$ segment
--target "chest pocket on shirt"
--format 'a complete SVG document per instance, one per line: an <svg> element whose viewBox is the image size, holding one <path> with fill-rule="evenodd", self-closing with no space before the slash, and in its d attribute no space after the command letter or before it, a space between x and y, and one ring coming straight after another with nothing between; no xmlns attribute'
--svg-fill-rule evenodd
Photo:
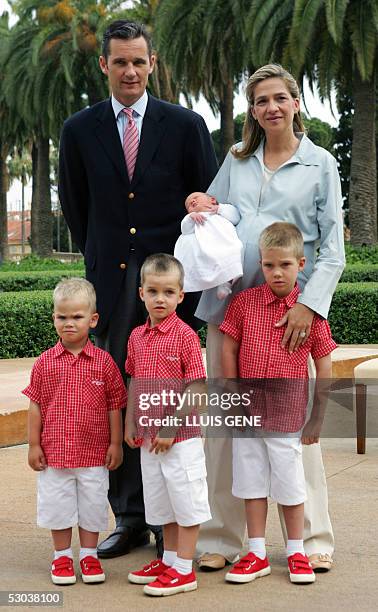
<svg viewBox="0 0 378 612"><path fill-rule="evenodd" d="M179 355L168 353L159 353L157 357L157 374L158 378L166 379L170 379L172 380L177 379L181 380L182 374L181 359Z"/></svg>
<svg viewBox="0 0 378 612"><path fill-rule="evenodd" d="M106 411L106 403L105 382L100 379L91 378L87 378L84 383L83 388L83 401L86 406L94 410L101 410Z"/></svg>
<svg viewBox="0 0 378 612"><path fill-rule="evenodd" d="M298 376L301 376L299 371L303 371L307 372L308 366L307 366L309 350L305 342L305 344L291 354L288 358L288 362L294 367L298 367Z"/></svg>

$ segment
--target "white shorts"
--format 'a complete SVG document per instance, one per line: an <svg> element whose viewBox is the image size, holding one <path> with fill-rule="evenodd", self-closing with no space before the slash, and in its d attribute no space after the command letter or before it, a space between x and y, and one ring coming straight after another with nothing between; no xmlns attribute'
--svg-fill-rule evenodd
<svg viewBox="0 0 378 612"><path fill-rule="evenodd" d="M88 531L97 532L106 530L108 526L108 502L109 474L108 469L103 466L95 467L67 469L57 469L49 467L38 473L38 480L37 522L38 526L55 530L65 529L77 525Z"/></svg>
<svg viewBox="0 0 378 612"><path fill-rule="evenodd" d="M145 443L141 449L141 461L146 523L152 525L164 525L169 523L176 522L181 526L191 526L201 524L211 518L208 500L205 457L201 438L193 438L181 442L175 443L168 452L156 454L148 451L150 443Z"/></svg>
<svg viewBox="0 0 378 612"><path fill-rule="evenodd" d="M260 438L249 438L239 437L233 439L233 479L232 494L236 497L244 499L253 499L270 497L278 503L285 505L296 505L302 503L306 500L306 487L302 459L302 445L299 437L278 438L274 437Z"/></svg>

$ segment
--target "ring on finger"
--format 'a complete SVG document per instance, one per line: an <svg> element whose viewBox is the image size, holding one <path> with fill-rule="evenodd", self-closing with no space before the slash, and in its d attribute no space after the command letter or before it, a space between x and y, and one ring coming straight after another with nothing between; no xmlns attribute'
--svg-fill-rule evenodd
<svg viewBox="0 0 378 612"><path fill-rule="evenodd" d="M306 333L305 331L301 331L299 334L299 335L301 338L305 338L306 337Z"/></svg>

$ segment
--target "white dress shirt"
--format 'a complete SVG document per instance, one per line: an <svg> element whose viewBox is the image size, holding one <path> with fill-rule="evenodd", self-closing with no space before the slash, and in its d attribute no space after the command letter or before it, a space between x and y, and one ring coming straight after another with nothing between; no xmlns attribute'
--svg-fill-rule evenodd
<svg viewBox="0 0 378 612"><path fill-rule="evenodd" d="M124 132L127 126L128 119L126 114L122 112L124 108L130 108L133 109L133 117L137 127L139 138L140 139L143 121L148 101L148 95L146 91L132 106L128 107L122 104L112 95L111 100L112 105L122 146L123 146L123 138Z"/></svg>

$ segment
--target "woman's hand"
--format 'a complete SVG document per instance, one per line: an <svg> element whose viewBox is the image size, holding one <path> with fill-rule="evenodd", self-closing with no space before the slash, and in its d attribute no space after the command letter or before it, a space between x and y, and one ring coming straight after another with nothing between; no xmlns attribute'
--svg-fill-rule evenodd
<svg viewBox="0 0 378 612"><path fill-rule="evenodd" d="M280 327L287 325L281 344L283 348L289 343L288 349L290 354L291 353L296 350L306 341L309 336L313 319L315 313L308 307L300 303L296 303L275 326Z"/></svg>

